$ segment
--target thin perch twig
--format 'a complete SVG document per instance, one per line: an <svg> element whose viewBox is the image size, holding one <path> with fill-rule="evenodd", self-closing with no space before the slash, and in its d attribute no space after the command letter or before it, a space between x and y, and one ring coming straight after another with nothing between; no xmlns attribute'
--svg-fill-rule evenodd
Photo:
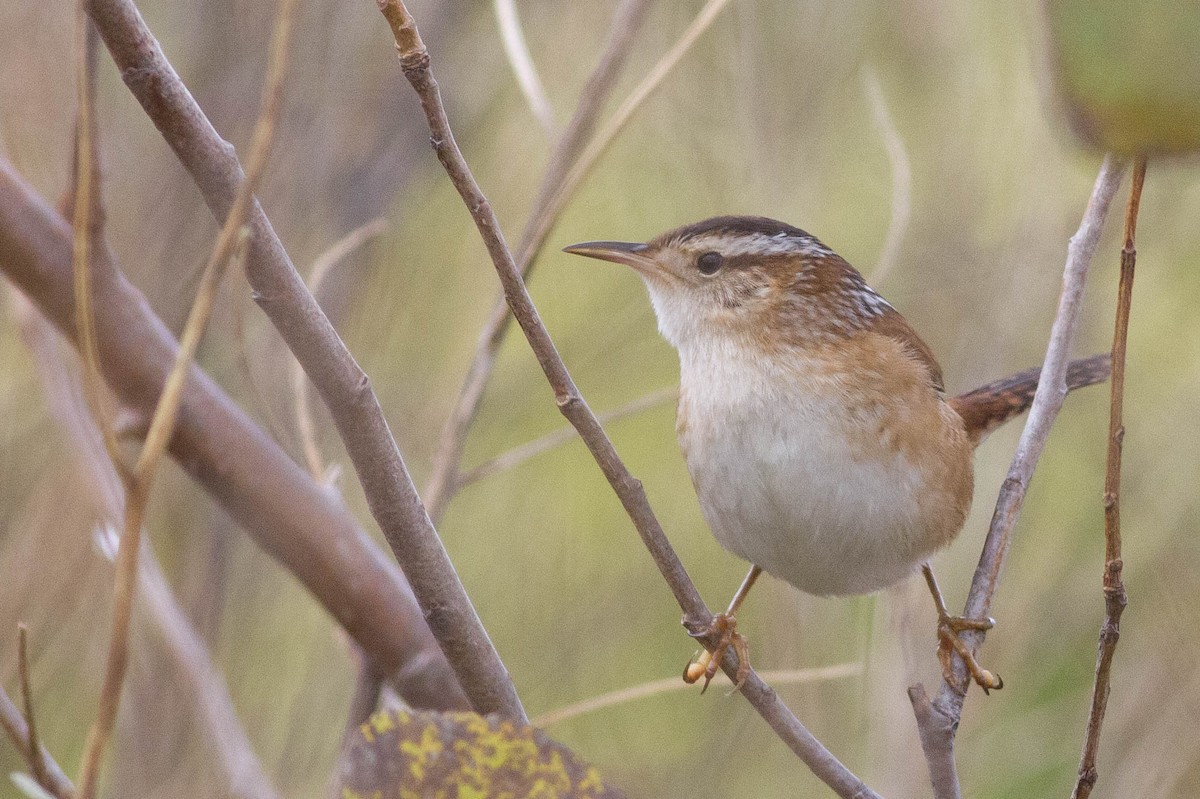
<svg viewBox="0 0 1200 799"><path fill-rule="evenodd" d="M1112 662L1120 635L1120 620L1127 603L1127 595L1121 576L1123 567L1120 520L1120 494L1121 462L1125 429L1123 425L1123 401L1128 331L1136 258L1135 236L1137 219L1147 162L1144 156L1135 162L1124 226L1124 239L1120 262L1120 275L1116 315L1111 353L1112 371L1110 382L1110 413L1105 484L1103 499L1105 526L1105 563L1103 582L1106 616L1100 631L1092 699L1087 721L1077 781L1072 795L1073 799L1087 799L1099 777L1096 762L1100 736L1109 697Z"/></svg>
<svg viewBox="0 0 1200 799"><path fill-rule="evenodd" d="M668 541L650 505L640 482L631 475L571 378L530 297L515 260L504 239L494 212L475 180L456 143L429 62L429 54L422 43L415 22L401 0L378 0L380 9L392 29L403 73L419 98L428 121L434 150L465 204L490 255L514 315L553 390L559 410L575 426L630 517L684 612L684 623L692 633L707 629L713 618ZM872 797L877 795L833 756L796 718L753 670L742 687L742 693L778 734L821 780L843 797ZM737 673L736 657L730 652L723 661L723 669L731 676ZM713 636L701 636L707 646L716 645Z"/></svg>
<svg viewBox="0 0 1200 799"><path fill-rule="evenodd" d="M201 279L197 294L182 335L176 360L154 412L144 444L129 479L126 492L123 530L117 554L112 632L97 716L88 734L81 762L79 781L81 799L91 799L95 795L100 761L114 725L128 660L128 633L136 590L142 526L157 467L174 432L185 380L212 311L220 284L253 200L253 192L267 164L282 103L282 93L297 0L281 0L272 40L260 114L255 127L246 178L220 232Z"/></svg>
<svg viewBox="0 0 1200 799"><path fill-rule="evenodd" d="M999 492L996 506L963 612L966 618L987 618L1011 541L1012 532L1034 470L1066 393L1065 377L1076 332L1086 278L1109 207L1126 167L1123 161L1111 155L1104 159L1079 228L1069 243L1059 302L1034 400L1006 478ZM934 785L936 799L957 799L960 795L954 761L953 745L970 677L962 660L956 653L951 653L954 685L943 682L929 710L920 705L926 694L919 685L909 690L921 729L921 744L932 776L943 779ZM977 654L985 634L972 630L961 633L961 641Z"/></svg>

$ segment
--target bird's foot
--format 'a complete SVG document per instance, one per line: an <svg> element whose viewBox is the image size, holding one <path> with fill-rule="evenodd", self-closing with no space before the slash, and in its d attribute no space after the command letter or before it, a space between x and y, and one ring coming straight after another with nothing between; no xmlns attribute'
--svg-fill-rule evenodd
<svg viewBox="0 0 1200 799"><path fill-rule="evenodd" d="M980 686L986 695L992 690L1000 690L1003 686L1003 681L1000 676L980 666L974 655L958 635L965 631L986 631L994 627L995 622L992 618L980 619L973 619L941 613L939 617L937 632L939 640L938 656L946 684L954 688L958 685L952 666L952 653L957 653L963 661L973 681Z"/></svg>
<svg viewBox="0 0 1200 799"><path fill-rule="evenodd" d="M705 691L718 670L728 650L732 648L738 660L734 689L739 690L751 672L748 654L748 641L737 630L736 618L727 612L715 615L710 626L706 629L691 633L692 637L701 638L714 635L718 638L712 650L703 649L688 662L682 677L687 684L694 684L704 677L704 682L701 694Z"/></svg>

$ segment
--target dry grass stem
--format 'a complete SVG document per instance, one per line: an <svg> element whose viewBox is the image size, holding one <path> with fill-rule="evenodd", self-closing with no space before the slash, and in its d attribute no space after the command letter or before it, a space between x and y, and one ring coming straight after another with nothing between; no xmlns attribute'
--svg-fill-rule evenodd
<svg viewBox="0 0 1200 799"><path fill-rule="evenodd" d="M483 463L460 476L456 491L501 472L513 469L531 459L577 438L579 432L570 425L507 451ZM674 401L678 396L678 389L668 388L653 392L610 411L596 415L598 420L604 426Z"/></svg>
<svg viewBox="0 0 1200 799"><path fill-rule="evenodd" d="M908 228L911 215L912 174L907 152L888 107L876 72L871 67L863 67L862 79L871 107L873 120L885 146L892 172L891 216L882 249L869 281L876 286L882 284L897 263L901 245Z"/></svg>
<svg viewBox="0 0 1200 799"><path fill-rule="evenodd" d="M556 136L556 128L553 112L524 37L516 7L515 0L494 0L494 8L506 56L533 115L551 140Z"/></svg>
<svg viewBox="0 0 1200 799"><path fill-rule="evenodd" d="M198 632L176 600L148 541L143 535L139 564L140 621L154 633L153 640L161 645L183 683L183 695L194 703L206 741L215 753L231 796L249 799L276 799L277 795L257 758L237 717L229 692ZM22 337L34 357L51 413L66 435L78 471L87 478L82 485L110 527L119 524L125 488L106 454L98 430L82 396L80 387L49 322L29 303L18 302L17 309Z"/></svg>
<svg viewBox="0 0 1200 799"><path fill-rule="evenodd" d="M292 394L295 420L305 460L310 473L317 482L326 483L329 477L317 440L316 428L307 394L308 380L299 361L293 358L291 373ZM383 233L388 224L385 218L377 218L352 230L333 244L315 259L307 281L310 293L316 298L323 282L332 269L346 257L371 239Z"/></svg>
<svg viewBox="0 0 1200 799"><path fill-rule="evenodd" d="M639 684L593 697L550 711L532 720L533 726L546 727L573 719L583 715L622 704L674 692L695 691L694 687L684 682L677 676ZM830 666L805 669L763 671L758 674L761 678L775 686L808 684L862 675L863 664L859 662L848 662ZM724 675L719 675L714 681L719 687L722 683L731 688L733 683Z"/></svg>
<svg viewBox="0 0 1200 799"><path fill-rule="evenodd" d="M684 624L694 633L710 627L712 616L668 541L646 497L643 487L629 472L572 379L533 304L515 260L504 239L493 210L480 189L455 140L429 62L429 56L416 32L416 23L400 0L380 0L382 13L391 25L403 73L417 94L430 127L431 141L438 157L472 217L497 270L507 301L552 389L560 411L575 426L630 517L684 613ZM843 797L872 797L876 794L837 760L800 722L753 670L740 691L784 741L816 775ZM737 663L731 651L721 664L728 675L736 674ZM701 636L707 646L714 646L713 636Z"/></svg>
<svg viewBox="0 0 1200 799"><path fill-rule="evenodd" d="M92 412L97 420L107 451L122 479L128 479L128 472L112 422L112 410L108 405L101 374L93 307L92 262L94 249L103 246L104 211L101 198L98 156L98 128L95 115L96 35L80 1L76 10L75 69L77 104L75 129L74 172L70 194L73 207L73 246L75 322L84 369L85 392Z"/></svg>
<svg viewBox="0 0 1200 799"><path fill-rule="evenodd" d="M518 265L522 275L528 274L562 205L551 205L565 176L597 124L601 110L615 88L617 79L648 10L650 0L623 0L615 12L608 41L598 62L585 84L571 120L557 144L542 179L518 247ZM433 463L433 471L423 494L429 513L436 522L456 490L462 454L468 432L477 414L500 347L504 340L512 318L502 290L482 331L463 383L442 431Z"/></svg>
<svg viewBox="0 0 1200 799"><path fill-rule="evenodd" d="M126 494L123 530L117 553L112 632L97 716L87 737L78 780L81 799L91 799L95 795L100 761L114 725L128 659L128 634L136 588L142 527L147 503L159 461L173 435L184 384L215 302L219 285L233 252L253 199L253 193L267 163L282 102L282 87L286 69L297 0L282 0L272 38L261 112L255 127L246 179L220 232L201 279L197 294L182 335L176 359L154 412L146 438L130 478Z"/></svg>
<svg viewBox="0 0 1200 799"><path fill-rule="evenodd" d="M27 642L27 626L23 623L18 623L18 668L20 685L24 709L24 715L27 726L27 745L30 756L29 763L34 777L40 786L47 784L47 772L42 749L37 733L28 659Z"/></svg>
<svg viewBox="0 0 1200 799"><path fill-rule="evenodd" d="M1078 324L1088 269L1097 247L1108 209L1126 168L1124 162L1111 155L1104 159L1079 228L1069 243L1060 296L1035 397L1006 478L1000 489L995 510L962 615L968 618L988 618L1014 526L1039 457L1066 393L1065 377ZM956 799L961 796L955 765L953 743L970 679L963 660L955 653L951 654L955 685L943 682L931 703L919 685L909 690L919 724L921 741L933 781L934 795L937 799ZM973 653L977 653L985 635L980 631L966 631L960 637Z"/></svg>
<svg viewBox="0 0 1200 799"><path fill-rule="evenodd" d="M1127 603L1127 595L1121 576L1123 567L1120 518L1121 465L1124 434L1123 403L1128 332L1136 258L1135 233L1147 163L1145 158L1139 158L1135 164L1124 226L1124 238L1120 261L1120 274L1113 342L1111 350L1110 415L1107 448L1104 506L1105 560L1103 582L1106 616L1100 630L1094 683L1077 781L1072 795L1073 799L1087 799L1099 777L1096 762L1100 737L1110 691L1111 667L1120 635L1120 620Z"/></svg>

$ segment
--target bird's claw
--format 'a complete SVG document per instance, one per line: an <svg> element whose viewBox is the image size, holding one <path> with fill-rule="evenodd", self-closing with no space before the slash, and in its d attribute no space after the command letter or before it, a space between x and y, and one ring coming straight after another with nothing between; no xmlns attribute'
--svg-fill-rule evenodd
<svg viewBox="0 0 1200 799"><path fill-rule="evenodd" d="M727 613L722 613L713 617L712 623L705 629L690 633L693 637L700 638L713 635L717 635L717 640L711 651L707 649L700 650L686 665L683 674L684 681L689 684L694 684L704 677L704 682L701 692L703 694L718 670L728 650L732 647L738 662L734 684L734 690L739 690L750 674L747 639L737 631L736 617Z"/></svg>
<svg viewBox="0 0 1200 799"><path fill-rule="evenodd" d="M953 671L952 653L957 653L964 663L973 681L980 686L986 696L992 690L1000 690L1004 684L1000 676L980 666L974 655L959 636L962 632L970 630L983 631L989 630L996 624L993 618L978 619L944 615L939 618L937 633L939 640L938 655L945 682L953 688L958 684Z"/></svg>

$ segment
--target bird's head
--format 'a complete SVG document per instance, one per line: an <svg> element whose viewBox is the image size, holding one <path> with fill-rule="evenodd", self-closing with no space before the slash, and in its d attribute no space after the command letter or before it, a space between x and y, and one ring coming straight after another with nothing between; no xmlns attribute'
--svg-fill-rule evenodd
<svg viewBox="0 0 1200 799"><path fill-rule="evenodd" d="M628 265L638 272L647 285L663 336L679 350L713 336L730 336L768 347L806 344L850 335L870 325L875 318L892 311L891 306L870 288L856 270L818 240L801 229L764 217L722 216L671 230L646 243L591 241L565 247L566 252Z"/></svg>

